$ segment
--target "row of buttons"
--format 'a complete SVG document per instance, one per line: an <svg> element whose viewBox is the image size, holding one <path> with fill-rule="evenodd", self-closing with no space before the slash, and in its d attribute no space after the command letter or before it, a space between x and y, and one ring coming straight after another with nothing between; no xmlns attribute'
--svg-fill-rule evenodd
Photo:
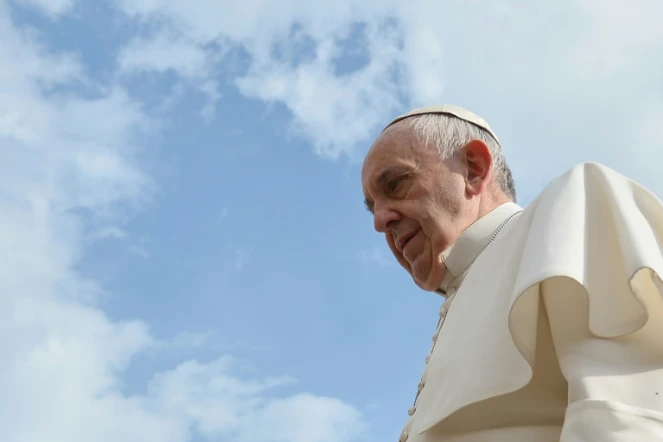
<svg viewBox="0 0 663 442"><path fill-rule="evenodd" d="M440 331L445 320L453 299L460 289L468 272L468 268L461 276L456 278L448 288L449 295L440 308L439 317L440 317L436 331L432 338L433 343L430 351L425 360L426 365L430 362L430 357L437 342ZM408 410L408 415L411 417L416 411L416 405L420 394L425 384L426 371L424 368L424 374L420 383L419 384L413 407ZM523 211L519 211L511 216L501 224L493 236L484 248L488 246L497 236L505 225L513 218ZM406 442L409 436L407 430L410 424L409 420L399 438L398 442Z"/></svg>
<svg viewBox="0 0 663 442"><path fill-rule="evenodd" d="M436 333L432 336L432 344L431 349L425 360L425 364L428 364L439 335L443 323L450 307L451 302L456 292L456 291L448 297L442 305L439 312L439 320ZM419 397L425 385L425 369L424 371L424 375L418 385L417 392L413 406L408 411L408 416L412 417L416 411L416 405ZM398 442L406 442L409 436L407 429L404 429L399 438Z"/></svg>

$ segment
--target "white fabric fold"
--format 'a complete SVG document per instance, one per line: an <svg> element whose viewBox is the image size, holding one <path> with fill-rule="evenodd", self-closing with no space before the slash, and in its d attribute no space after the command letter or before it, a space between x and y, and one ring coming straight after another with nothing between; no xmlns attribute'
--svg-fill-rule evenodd
<svg viewBox="0 0 663 442"><path fill-rule="evenodd" d="M663 298L663 285L660 278L663 273L663 204L648 190L608 168L592 162L577 166L551 183L519 216L509 223L491 245L483 251L473 264L456 296L427 367L427 383L419 398L416 431L423 434L459 410L472 404L523 389L533 378L540 307L548 311L560 307L550 325L557 355L574 354L574 347L596 348L603 355L608 350L600 348L605 339L618 340L634 335L634 354L663 353L663 310L659 305ZM638 439L583 437L583 432L592 432L592 424L583 424L621 411L592 408L584 409L572 401L564 426L562 441L649 441L661 431L660 423L652 423L645 437ZM569 379L570 395L576 387L579 400L592 400L606 391L608 396L620 389L629 389L630 377L619 377L620 386L613 389L596 383L596 391L583 391L592 382L584 376ZM584 318L569 316L577 322L569 325L579 334L565 336L562 315L567 304L577 309L586 306ZM649 402L639 396L628 400L650 404L645 409L654 413L663 411L660 395ZM581 353L560 366L565 375L574 371L574 364L587 364ZM635 424L635 420L651 418L613 415L611 423L618 430L620 419ZM620 403L625 407L638 407L637 403ZM663 361L655 360L652 366L663 367ZM658 341L648 338L660 332ZM627 368L638 371L635 363Z"/></svg>

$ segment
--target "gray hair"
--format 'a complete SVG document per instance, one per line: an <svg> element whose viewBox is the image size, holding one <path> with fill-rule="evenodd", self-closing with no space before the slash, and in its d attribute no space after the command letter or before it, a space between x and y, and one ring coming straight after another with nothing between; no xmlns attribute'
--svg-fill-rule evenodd
<svg viewBox="0 0 663 442"><path fill-rule="evenodd" d="M498 141L486 131L473 124L450 115L440 114L425 114L411 118L411 125L417 138L425 145L434 146L443 160L451 157L460 149L472 140L481 140L488 146L493 157L494 179L504 193L515 202L516 198L516 191L512 173L507 164L501 146Z"/></svg>

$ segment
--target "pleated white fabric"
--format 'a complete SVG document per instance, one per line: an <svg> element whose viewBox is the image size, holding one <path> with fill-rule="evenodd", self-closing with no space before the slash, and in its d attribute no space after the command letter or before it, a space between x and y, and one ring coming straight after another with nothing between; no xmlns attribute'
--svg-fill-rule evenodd
<svg viewBox="0 0 663 442"><path fill-rule="evenodd" d="M503 221L515 213L513 205L506 206L469 228L445 259L458 264L453 273L464 276L426 363L416 402L400 438L401 442L486 442L490 441L635 442L663 441L663 223L663 204L644 187L608 168L595 163L585 163L575 167L551 183L528 207L503 226ZM501 228L497 236L486 235L486 230Z"/></svg>

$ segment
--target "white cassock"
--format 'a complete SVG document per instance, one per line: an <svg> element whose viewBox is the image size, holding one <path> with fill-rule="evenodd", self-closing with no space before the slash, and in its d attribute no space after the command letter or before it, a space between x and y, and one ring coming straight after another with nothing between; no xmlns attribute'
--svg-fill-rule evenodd
<svg viewBox="0 0 663 442"><path fill-rule="evenodd" d="M512 203L504 204L475 223L442 255L449 269L442 288L448 293L415 401L399 442L644 442L663 441L663 227L663 204L645 188L612 170L593 162L576 166L550 184L525 210Z"/></svg>

